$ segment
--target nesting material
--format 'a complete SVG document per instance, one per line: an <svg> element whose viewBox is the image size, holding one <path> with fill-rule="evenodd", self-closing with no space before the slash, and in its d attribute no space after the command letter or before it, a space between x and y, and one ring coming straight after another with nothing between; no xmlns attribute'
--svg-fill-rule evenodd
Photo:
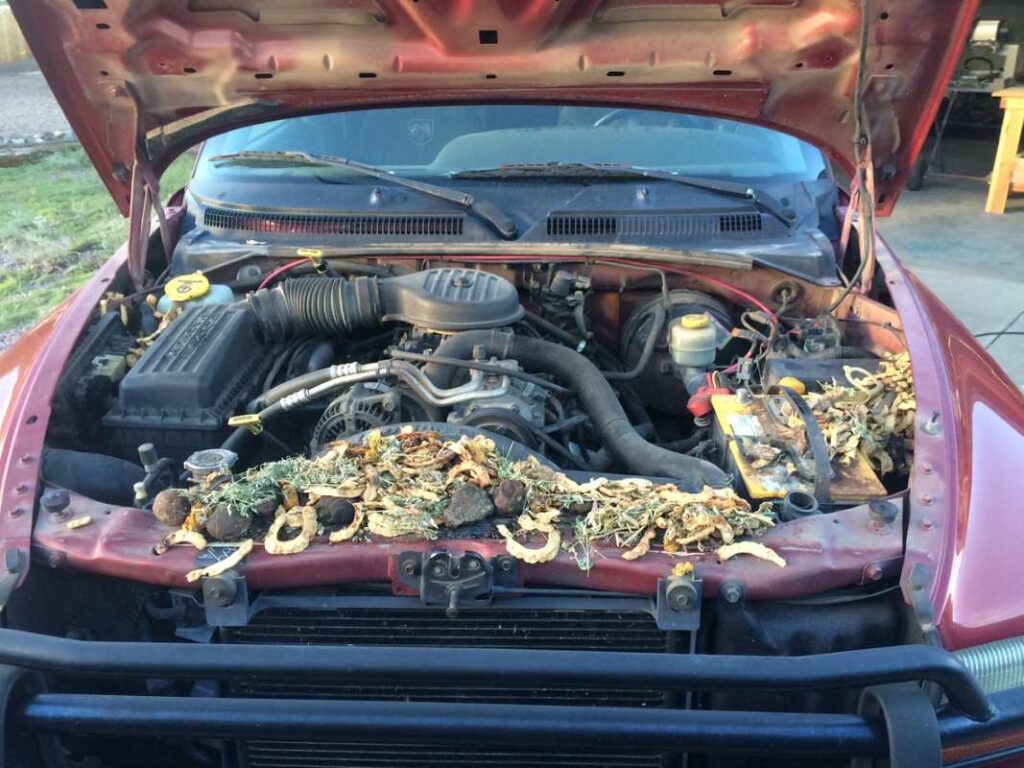
<svg viewBox="0 0 1024 768"><path fill-rule="evenodd" d="M445 529L455 532L473 525L472 537L503 539L508 554L527 563L544 563L568 551L584 569L591 566L595 543L619 547L624 560L638 560L651 552L690 553L712 551L741 537L757 536L775 523L767 509L755 510L732 490L706 488L699 493L688 493L671 484L657 484L645 478L610 479L602 477L581 483L530 458L514 463L499 454L493 441L482 434L444 441L437 432L407 430L388 436L372 431L361 444L336 442L317 458L293 457L262 465L239 476L212 478L190 492L192 507L183 529L197 534L204 529L210 511L227 505L252 519L252 531L264 526L263 547L271 555L287 555L304 551L321 535L332 543L373 538L434 539ZM353 505L352 517L317 513L329 507L324 500L344 501ZM278 505L272 521L264 512L270 500ZM501 515L488 530L488 522L495 514Z"/></svg>
<svg viewBox="0 0 1024 768"><path fill-rule="evenodd" d="M822 392L807 394L806 399L821 427L827 442L831 459L845 466L853 463L858 454L864 455L880 475L908 470L913 454L913 429L916 407L912 375L908 353L902 353L884 358L876 374L853 366L844 366L845 380L822 384Z"/></svg>

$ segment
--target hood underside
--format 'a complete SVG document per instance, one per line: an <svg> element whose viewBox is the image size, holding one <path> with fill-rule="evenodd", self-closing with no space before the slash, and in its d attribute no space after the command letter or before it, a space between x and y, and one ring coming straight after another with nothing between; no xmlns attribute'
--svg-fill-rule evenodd
<svg viewBox="0 0 1024 768"><path fill-rule="evenodd" d="M207 137L241 125L307 113L374 106L452 102L548 102L659 107L739 119L783 130L819 145L847 172L854 168L854 105L861 34L862 0L290 0L10 0L41 69L122 213L129 211L132 173L139 157L158 174L176 155ZM921 147L977 8L977 0L867 0L868 40L863 105L875 169L878 213L888 214Z"/></svg>

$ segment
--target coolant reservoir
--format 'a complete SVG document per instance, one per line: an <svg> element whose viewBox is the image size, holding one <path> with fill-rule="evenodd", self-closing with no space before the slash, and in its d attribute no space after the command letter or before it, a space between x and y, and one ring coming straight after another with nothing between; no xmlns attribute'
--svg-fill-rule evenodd
<svg viewBox="0 0 1024 768"><path fill-rule="evenodd" d="M211 304L232 303L235 299L234 294L229 286L221 284L211 284L206 276L199 272L181 275L170 279L164 287L164 295L160 297L156 307L158 312L165 313L174 306L182 306L187 303L202 304Z"/></svg>
<svg viewBox="0 0 1024 768"><path fill-rule="evenodd" d="M705 313L699 314L687 314L673 320L669 328L669 351L675 364L687 368L708 368L714 363L717 349L717 334L716 329L709 316Z"/></svg>

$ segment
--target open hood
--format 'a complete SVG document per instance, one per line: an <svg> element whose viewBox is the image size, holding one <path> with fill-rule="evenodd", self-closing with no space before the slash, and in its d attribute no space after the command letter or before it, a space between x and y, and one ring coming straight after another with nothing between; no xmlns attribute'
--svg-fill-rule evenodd
<svg viewBox="0 0 1024 768"><path fill-rule="evenodd" d="M521 0L10 0L28 43L82 144L123 213L129 213L133 178L160 172L179 153L210 135L249 123L318 111L415 103L469 101L577 102L670 108L744 120L787 131L820 146L847 172L854 167L854 115L863 5L868 8L868 42L863 97L865 124L870 132L878 213L888 214L923 143L979 0Z"/></svg>

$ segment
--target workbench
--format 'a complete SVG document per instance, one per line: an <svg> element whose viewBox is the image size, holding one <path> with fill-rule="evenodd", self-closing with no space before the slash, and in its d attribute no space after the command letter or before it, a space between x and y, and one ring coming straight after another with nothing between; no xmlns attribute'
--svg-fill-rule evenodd
<svg viewBox="0 0 1024 768"><path fill-rule="evenodd" d="M1004 112L1000 138L992 173L985 212L1000 214L1004 213L1010 191L1024 192L1024 160L1018 157L1021 135L1024 128L1024 86L1017 86L993 92L993 97L1000 98L1000 105Z"/></svg>

